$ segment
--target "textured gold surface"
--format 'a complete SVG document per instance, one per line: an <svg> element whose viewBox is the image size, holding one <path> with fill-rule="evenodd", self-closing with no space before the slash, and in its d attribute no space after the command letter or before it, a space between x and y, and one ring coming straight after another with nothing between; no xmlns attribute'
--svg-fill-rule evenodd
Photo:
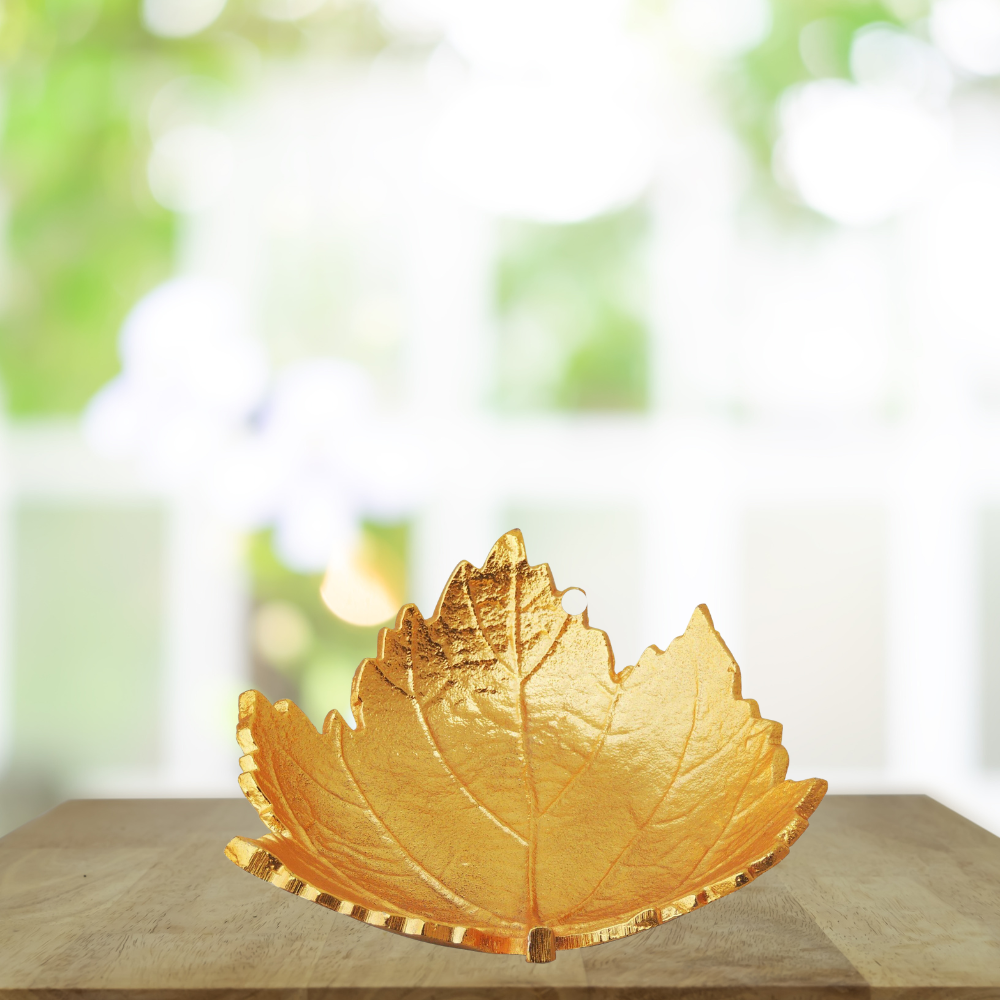
<svg viewBox="0 0 1000 1000"><path fill-rule="evenodd" d="M319 734L296 705L249 691L240 697L241 787L272 832L258 840L233 839L225 852L241 868L276 885L372 925L445 944L548 961L560 950L597 944L655 926L741 887L784 857L827 790L825 780L784 781L788 760L778 723L761 719L755 701L741 699L740 671L703 606L696 609L684 634L663 650L650 646L635 665L616 673L607 635L588 626L587 613L567 615L547 565L528 566L520 531L499 539L481 570L463 562L455 570L430 620L409 604L379 637L377 658L363 661L354 678L352 701L357 730L332 711Z"/></svg>

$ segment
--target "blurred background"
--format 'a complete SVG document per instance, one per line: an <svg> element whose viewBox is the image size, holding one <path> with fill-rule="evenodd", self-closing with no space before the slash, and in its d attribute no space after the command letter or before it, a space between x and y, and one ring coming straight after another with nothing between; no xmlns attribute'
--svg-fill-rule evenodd
<svg viewBox="0 0 1000 1000"><path fill-rule="evenodd" d="M620 666L682 631L694 606L705 601L743 669L744 693L784 724L792 777L828 776L832 791L924 791L1000 834L1000 0L4 0L0 9L0 379L0 833L69 796L237 795L236 695L249 686L299 702L317 724L331 707L347 712L352 672L405 599L427 614L460 558L481 564L496 536L520 526L532 561L550 561L558 586L587 590L591 623L609 632Z"/></svg>

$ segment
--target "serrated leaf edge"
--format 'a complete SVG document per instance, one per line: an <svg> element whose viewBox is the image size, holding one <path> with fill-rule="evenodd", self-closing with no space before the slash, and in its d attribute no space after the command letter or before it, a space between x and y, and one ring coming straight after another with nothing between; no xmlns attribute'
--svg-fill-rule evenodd
<svg viewBox="0 0 1000 1000"><path fill-rule="evenodd" d="M754 862L687 895L645 908L626 920L597 929L552 936L550 946L541 954L532 946L531 933L521 936L500 935L478 928L441 924L398 913L371 909L353 901L333 896L301 878L257 841L235 836L225 847L225 856L245 871L284 890L369 925L407 936L435 943L495 954L523 955L532 962L553 960L556 951L577 949L624 938L679 917L740 889L781 861L808 826L808 820L826 793L828 785L824 779L810 779L801 799L795 807L793 819L777 834L770 850ZM236 735L245 754L241 759L240 787L269 829L278 836L286 832L274 816L272 805L253 777L255 747L251 733L251 719L256 710L256 699L241 697L241 724Z"/></svg>
<svg viewBox="0 0 1000 1000"><path fill-rule="evenodd" d="M642 909L628 919L596 929L582 928L577 932L557 936L550 928L532 928L523 936L504 935L478 928L441 924L398 913L371 909L355 902L324 892L298 876L258 841L240 837L233 838L224 850L227 857L242 869L278 887L367 924L421 940L488 953L524 955L529 962L553 961L556 951L586 947L630 936L690 912L745 886L786 857L792 845L808 827L808 820L826 793L829 784L823 779L808 779L802 796L794 808L794 818L777 834L769 851L753 862L682 897ZM253 721L261 694L252 690L240 695L237 740L243 752L239 785L273 835L288 836L288 832L274 814L273 807L253 775L257 768L254 758ZM707 607L700 604L694 614L701 613L735 667L732 692L734 700L747 702L754 717L761 718L756 701L742 698L741 674L735 660L713 622ZM378 636L377 660L383 658L385 638L390 629L383 629ZM405 605L398 613L394 629L400 628L404 616L413 605ZM360 667L352 685L352 701L361 707L355 690L359 681ZM779 726L771 740L781 747L781 730ZM517 537L522 554L525 547L519 531L509 532ZM280 701L271 706L281 712L289 703ZM447 587L431 619L438 617ZM334 711L327 718L322 731L328 731ZM563 592L556 589L549 570L550 587L557 595ZM359 714L358 729L364 726L363 714ZM584 610L584 624L590 627Z"/></svg>

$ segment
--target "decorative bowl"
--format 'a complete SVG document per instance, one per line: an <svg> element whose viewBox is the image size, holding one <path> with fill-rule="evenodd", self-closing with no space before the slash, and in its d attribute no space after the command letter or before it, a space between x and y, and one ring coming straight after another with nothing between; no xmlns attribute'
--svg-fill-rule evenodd
<svg viewBox="0 0 1000 1000"><path fill-rule="evenodd" d="M425 620L413 604L402 607L393 628L380 631L377 657L361 662L351 687L355 729L334 710L319 733L297 706L249 690L240 697L241 788L272 832L256 840L233 838L225 854L243 869L285 890L377 927L429 941L544 962L561 951L605 942L651 928L747 885L785 856L827 790L824 780L784 781L788 762L779 724L761 718L755 701L742 698L739 668L702 605L665 651L651 645L635 665L616 672L607 634L589 626L587 613L567 614L547 565L529 566L520 531L510 531L496 543L481 570L463 561L453 573L431 618Z"/></svg>

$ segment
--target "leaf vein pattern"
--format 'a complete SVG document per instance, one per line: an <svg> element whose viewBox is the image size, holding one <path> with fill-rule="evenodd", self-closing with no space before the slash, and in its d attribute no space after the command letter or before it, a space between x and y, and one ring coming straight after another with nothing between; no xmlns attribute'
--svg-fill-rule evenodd
<svg viewBox="0 0 1000 1000"><path fill-rule="evenodd" d="M424 876L432 888L451 902L459 905L463 904L504 923L504 918L466 899L449 888L417 861L405 848L378 813L364 792L348 763L343 751L343 731L341 728L339 736L340 759L345 771L361 798L366 802L369 814L385 832L395 846L415 871Z"/></svg>
<svg viewBox="0 0 1000 1000"><path fill-rule="evenodd" d="M540 670L558 647L568 628L570 619L567 615L563 623L555 637L537 664L532 668L530 672L521 679L520 683L522 690L527 682Z"/></svg>
<svg viewBox="0 0 1000 1000"><path fill-rule="evenodd" d="M605 744L612 725L616 708L623 692L621 681L609 707L606 723L599 739L594 748L581 765L570 777L564 786L539 815L545 815L563 796L575 782L594 762Z"/></svg>
<svg viewBox="0 0 1000 1000"><path fill-rule="evenodd" d="M700 759L682 774L678 776L686 778L705 766L724 753L729 749L729 745L723 743L706 756Z"/></svg>
<svg viewBox="0 0 1000 1000"><path fill-rule="evenodd" d="M748 777L735 801L733 808L728 818L713 841L708 845L691 870L685 875L680 883L681 887L690 879L702 864L707 856L715 849L731 825L741 802L755 774L763 752L763 748L759 748L753 765L748 771Z"/></svg>
<svg viewBox="0 0 1000 1000"><path fill-rule="evenodd" d="M474 618L476 628L484 641L493 654L495 661L506 669L510 669L490 640L483 626L479 612L479 608L471 592L467 569L463 576L463 590ZM448 656L450 663L452 657Z"/></svg>
<svg viewBox="0 0 1000 1000"><path fill-rule="evenodd" d="M663 792L648 815L613 861L588 895L571 909L560 915L557 921L562 922L574 910L579 910L594 896L641 834L645 830L672 789L679 773L697 725L699 690L699 676L696 669L695 676L695 688L691 724L679 755L677 765Z"/></svg>
<svg viewBox="0 0 1000 1000"><path fill-rule="evenodd" d="M350 888L356 898L349 901L353 903L358 903L363 899L368 899L374 901L381 907L388 911L394 910L397 905L390 902L382 896L368 888L362 888L356 880L344 873L342 869L330 863L324 854L322 859L324 864L339 876ZM316 823L333 834L337 832L321 823ZM351 845L345 843L344 848L350 851Z"/></svg>
<svg viewBox="0 0 1000 1000"><path fill-rule="evenodd" d="M502 830L525 847L527 841L510 828L471 791L449 764L443 750L434 736L420 700L414 692L407 692L392 681L385 675L377 661L373 661L379 674L395 689L401 691L413 704L420 727L431 748L432 752L455 783L464 796ZM411 646L410 651L411 663L414 662L413 635L411 630Z"/></svg>
<svg viewBox="0 0 1000 1000"><path fill-rule="evenodd" d="M285 746L280 746L276 749L293 765L295 769L304 775L319 788L326 792L349 808L361 809L362 807L339 794L336 790L317 778L303 767L296 757L291 754ZM281 788L280 783L277 790L282 791L282 796L289 814L293 818L301 831L305 833L304 828L295 816L295 812ZM289 830L289 825L283 821L282 825Z"/></svg>
<svg viewBox="0 0 1000 1000"><path fill-rule="evenodd" d="M525 687L527 677L521 680L518 690L518 709L519 737L524 778L528 793L529 833L527 873L528 924L537 923L538 913L536 875L535 869L537 856L537 819L538 807L537 792L527 754L527 709ZM521 669L521 652L520 574L515 571L513 575L513 607L514 617L512 637L518 677Z"/></svg>
<svg viewBox="0 0 1000 1000"><path fill-rule="evenodd" d="M391 905L382 897L359 886L357 882L338 868L324 859L325 863L340 877L353 888L354 892L361 898L368 897L374 899L387 908L391 909ZM302 837L309 846L313 853L318 855L314 842L307 829L302 824L298 824ZM338 795L321 782L312 779L320 787L334 795L337 799L354 808L362 808ZM280 745L279 750L301 771L305 772L297 760L290 755L284 747ZM278 789L288 806L287 798L279 784ZM316 825L329 829L321 823L317 823ZM293 843L296 838L292 837Z"/></svg>

